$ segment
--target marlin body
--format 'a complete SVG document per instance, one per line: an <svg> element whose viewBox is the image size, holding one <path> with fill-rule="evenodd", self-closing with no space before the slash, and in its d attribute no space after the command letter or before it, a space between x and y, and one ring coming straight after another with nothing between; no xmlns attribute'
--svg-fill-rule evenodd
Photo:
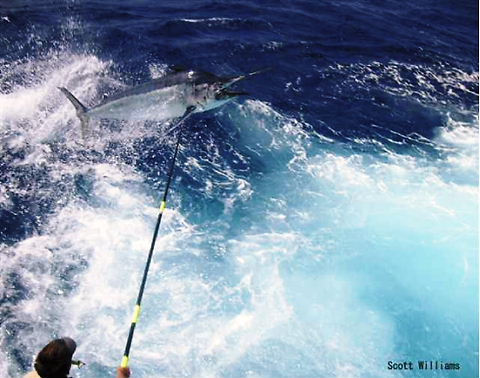
<svg viewBox="0 0 480 378"><path fill-rule="evenodd" d="M137 86L111 96L98 105L91 108L86 107L71 93L65 88L59 88L75 107L77 115L81 122L83 136L87 133L89 119L107 119L137 121L160 121L180 117L216 108L239 96L247 93L226 90L237 81L264 71L258 71L243 75L230 78L222 78L207 72L178 70L163 77Z"/></svg>

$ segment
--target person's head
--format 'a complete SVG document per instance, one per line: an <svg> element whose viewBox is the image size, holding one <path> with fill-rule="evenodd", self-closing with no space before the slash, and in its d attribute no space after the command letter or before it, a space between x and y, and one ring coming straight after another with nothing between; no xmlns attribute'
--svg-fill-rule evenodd
<svg viewBox="0 0 480 378"><path fill-rule="evenodd" d="M76 344L74 340L67 337L56 339L47 344L37 355L34 366L40 377L45 378L62 378L67 377L71 367L72 360L72 356L76 348Z"/></svg>

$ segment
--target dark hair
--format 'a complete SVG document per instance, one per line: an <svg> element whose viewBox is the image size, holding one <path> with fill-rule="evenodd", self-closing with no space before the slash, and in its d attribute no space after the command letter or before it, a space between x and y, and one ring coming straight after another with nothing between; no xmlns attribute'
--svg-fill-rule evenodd
<svg viewBox="0 0 480 378"><path fill-rule="evenodd" d="M63 378L67 377L70 370L72 358L76 345L72 339L64 338L66 339L56 339L47 344L37 355L34 366L41 378Z"/></svg>

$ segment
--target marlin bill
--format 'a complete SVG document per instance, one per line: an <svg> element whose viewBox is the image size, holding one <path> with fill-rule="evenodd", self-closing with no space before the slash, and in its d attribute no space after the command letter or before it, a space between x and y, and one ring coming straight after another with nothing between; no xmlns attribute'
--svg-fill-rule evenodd
<svg viewBox="0 0 480 378"><path fill-rule="evenodd" d="M161 121L186 116L192 113L202 112L219 107L238 96L246 94L245 92L234 91L228 90L231 85L243 79L265 71L261 70L234 77L223 78L207 72L191 70L182 70L178 69L162 77L115 94L105 99L99 104L90 108L85 106L71 93L64 87L59 88L74 106L78 117L81 121L82 135L85 136L88 130L89 119L105 119L135 121Z"/></svg>

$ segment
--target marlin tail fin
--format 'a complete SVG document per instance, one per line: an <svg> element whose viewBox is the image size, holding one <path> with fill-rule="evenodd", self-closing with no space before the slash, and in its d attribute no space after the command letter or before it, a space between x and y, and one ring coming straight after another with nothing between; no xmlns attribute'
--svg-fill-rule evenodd
<svg viewBox="0 0 480 378"><path fill-rule="evenodd" d="M88 110L73 94L63 87L57 88L62 92L73 105L75 108L77 116L81 123L81 130L82 136L84 140L88 132L89 118L86 112Z"/></svg>

